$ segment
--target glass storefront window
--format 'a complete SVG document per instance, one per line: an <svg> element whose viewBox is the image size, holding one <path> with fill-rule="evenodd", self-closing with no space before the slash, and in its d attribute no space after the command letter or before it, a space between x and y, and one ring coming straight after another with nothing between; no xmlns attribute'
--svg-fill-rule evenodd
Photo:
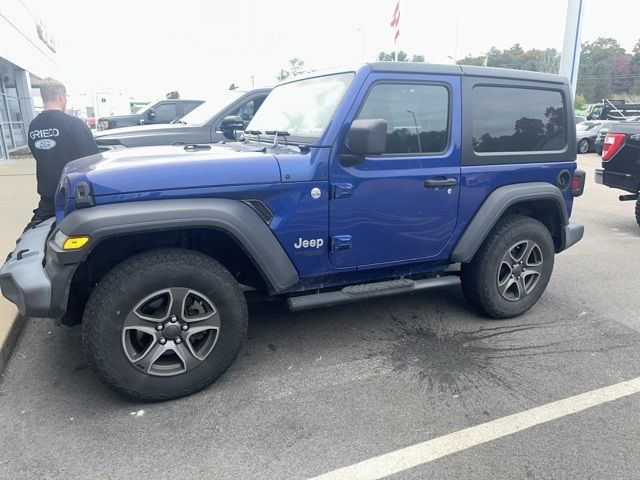
<svg viewBox="0 0 640 480"><path fill-rule="evenodd" d="M14 145L15 148L21 147L27 144L26 135L25 137L24 127L22 123L12 123L11 126L13 135Z"/></svg>
<svg viewBox="0 0 640 480"><path fill-rule="evenodd" d="M14 148L13 141L11 135L10 128L10 124L6 123L2 123L2 131L3 139L7 149L12 149Z"/></svg>
<svg viewBox="0 0 640 480"><path fill-rule="evenodd" d="M22 116L18 99L13 97L7 97L7 101L9 110L10 122L22 122Z"/></svg>
<svg viewBox="0 0 640 480"><path fill-rule="evenodd" d="M0 97L0 122L5 122L9 121L9 119L4 100L4 99L1 94Z"/></svg>
<svg viewBox="0 0 640 480"><path fill-rule="evenodd" d="M14 82L0 77L0 125L2 130L0 139L4 144L7 150L10 150L21 147L27 144L27 140L24 123L16 86Z"/></svg>

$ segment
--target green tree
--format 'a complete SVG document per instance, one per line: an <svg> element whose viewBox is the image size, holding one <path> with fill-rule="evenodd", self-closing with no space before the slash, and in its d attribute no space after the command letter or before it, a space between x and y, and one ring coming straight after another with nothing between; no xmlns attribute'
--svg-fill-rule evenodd
<svg viewBox="0 0 640 480"><path fill-rule="evenodd" d="M614 58L627 55L624 49L614 38L606 38L600 37L593 42L585 42L582 47L578 76L577 93L582 94L587 102L598 102L605 98L611 97L612 91L612 69L614 65Z"/></svg>
<svg viewBox="0 0 640 480"><path fill-rule="evenodd" d="M294 77L305 73L304 67L305 63L302 59L295 57L290 59L288 69L281 68L279 72L276 76L277 81L282 81L290 77Z"/></svg>
<svg viewBox="0 0 640 480"><path fill-rule="evenodd" d="M392 51L390 52L382 51L378 53L377 60L380 61L390 61L411 62L424 63L425 59L424 55L417 54L413 54L410 58L408 53L401 50L397 52Z"/></svg>
<svg viewBox="0 0 640 480"><path fill-rule="evenodd" d="M279 73L276 75L276 79L280 82L288 78L290 75L289 71L282 69L281 69Z"/></svg>

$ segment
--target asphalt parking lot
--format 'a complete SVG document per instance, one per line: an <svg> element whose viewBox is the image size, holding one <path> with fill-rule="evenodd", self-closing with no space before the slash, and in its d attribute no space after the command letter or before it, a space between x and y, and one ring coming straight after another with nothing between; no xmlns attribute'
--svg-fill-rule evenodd
<svg viewBox="0 0 640 480"><path fill-rule="evenodd" d="M600 163L597 155L582 155L577 162L588 172L585 196L576 200L573 218L587 227L584 240L556 258L554 277L539 304L522 317L507 321L487 321L468 307L457 288L307 312L290 313L280 304L256 304L251 307L250 338L234 365L215 385L189 398L158 404L131 404L104 387L90 371L82 355L78 329L59 328L45 320L29 320L0 385L0 478L257 478L272 479L309 478L470 427L640 376L640 274L640 230L635 222L632 202L618 203L617 192L593 183L593 169ZM403 479L588 478L640 478L640 457L638 453L640 394L626 396L400 471L389 478Z"/></svg>

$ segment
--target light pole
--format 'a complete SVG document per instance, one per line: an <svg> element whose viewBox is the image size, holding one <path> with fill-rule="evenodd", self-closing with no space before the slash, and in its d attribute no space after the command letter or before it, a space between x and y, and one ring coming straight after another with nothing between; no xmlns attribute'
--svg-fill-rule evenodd
<svg viewBox="0 0 640 480"><path fill-rule="evenodd" d="M419 127L418 127L415 113L413 111L409 110L406 111L412 115L416 131L418 142L419 153L420 152L422 152L420 134Z"/></svg>

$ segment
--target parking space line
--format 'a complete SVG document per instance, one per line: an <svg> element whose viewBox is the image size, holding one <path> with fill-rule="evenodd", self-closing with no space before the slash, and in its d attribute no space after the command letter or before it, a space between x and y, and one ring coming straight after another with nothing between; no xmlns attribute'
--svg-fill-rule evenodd
<svg viewBox="0 0 640 480"><path fill-rule="evenodd" d="M633 394L640 393L640 377L570 397L465 429L372 458L315 477L310 480L370 480L379 479L491 441L554 420Z"/></svg>

